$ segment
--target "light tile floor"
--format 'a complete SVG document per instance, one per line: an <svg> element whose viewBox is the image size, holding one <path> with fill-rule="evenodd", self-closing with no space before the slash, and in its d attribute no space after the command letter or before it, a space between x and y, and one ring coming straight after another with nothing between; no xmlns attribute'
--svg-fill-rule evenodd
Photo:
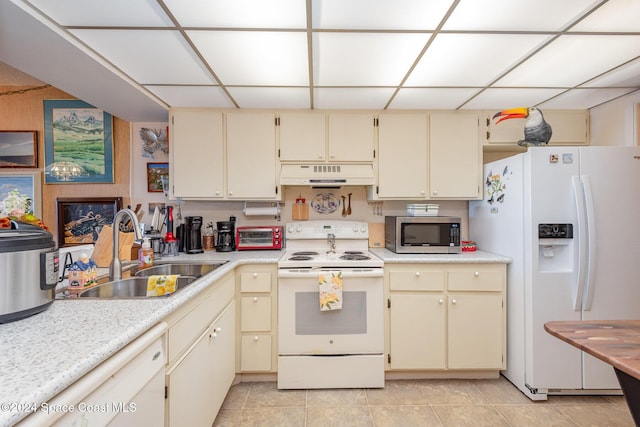
<svg viewBox="0 0 640 427"><path fill-rule="evenodd" d="M526 397L505 378L482 380L400 380L386 381L385 389L282 390L277 390L275 382L242 383L232 387L213 426L274 426L281 427L378 426L410 427L453 426L457 427L472 426L542 426L547 427L556 426L633 427L634 423L622 396L550 396L548 401L534 402Z"/></svg>

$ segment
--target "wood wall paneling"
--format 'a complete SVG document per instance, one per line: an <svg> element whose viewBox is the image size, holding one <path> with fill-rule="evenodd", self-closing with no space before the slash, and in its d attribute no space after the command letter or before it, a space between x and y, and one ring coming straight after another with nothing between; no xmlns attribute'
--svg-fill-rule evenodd
<svg viewBox="0 0 640 427"><path fill-rule="evenodd" d="M54 235L57 236L56 197L109 197L116 196L123 197L123 202L125 206L130 203L129 194L131 148L130 148L131 124L114 116L113 121L114 166L114 184L44 184L44 174L42 178L42 219ZM38 168L44 172L44 133L43 100L76 99L76 98L58 89L53 87L25 92L21 94L3 94L7 92L30 88L28 87L0 86L0 130L38 130Z"/></svg>

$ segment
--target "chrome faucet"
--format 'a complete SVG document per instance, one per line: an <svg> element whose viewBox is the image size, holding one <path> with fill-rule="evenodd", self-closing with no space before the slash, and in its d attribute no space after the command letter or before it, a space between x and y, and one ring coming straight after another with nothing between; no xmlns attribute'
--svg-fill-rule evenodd
<svg viewBox="0 0 640 427"><path fill-rule="evenodd" d="M327 253L331 254L335 254L336 253L335 248L336 250L335 234L331 233L328 233L327 236L327 242L329 246L329 250Z"/></svg>
<svg viewBox="0 0 640 427"><path fill-rule="evenodd" d="M122 209L115 214L112 228L113 226L113 255L109 270L109 277L111 281L122 279L122 264L119 258L119 239L120 225L127 216L132 222L136 240L141 240L143 236L141 232L138 220L134 212L129 209Z"/></svg>

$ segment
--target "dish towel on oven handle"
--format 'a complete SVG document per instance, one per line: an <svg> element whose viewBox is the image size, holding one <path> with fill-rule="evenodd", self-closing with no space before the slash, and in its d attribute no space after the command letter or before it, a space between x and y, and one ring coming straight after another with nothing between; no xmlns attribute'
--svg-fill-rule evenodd
<svg viewBox="0 0 640 427"><path fill-rule="evenodd" d="M319 296L320 310L325 311L338 310L342 309L342 289L343 285L342 278L342 271L321 271L318 278L319 290Z"/></svg>

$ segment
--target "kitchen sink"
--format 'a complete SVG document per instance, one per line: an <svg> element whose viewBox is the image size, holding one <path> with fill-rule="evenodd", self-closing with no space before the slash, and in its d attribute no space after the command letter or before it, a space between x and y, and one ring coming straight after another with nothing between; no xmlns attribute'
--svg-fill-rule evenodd
<svg viewBox="0 0 640 427"><path fill-rule="evenodd" d="M161 298L173 295L199 278L211 272L226 263L227 262L207 263L180 262L157 264L151 267L141 270L136 271L134 276L104 283L72 296L79 298L118 299L141 298L159 298L156 296L147 296L147 284L150 276L157 275L178 275L175 292L159 297Z"/></svg>
<svg viewBox="0 0 640 427"><path fill-rule="evenodd" d="M148 277L131 277L102 284L89 289L77 295L78 298L97 298L108 299L131 298L157 298L154 296L151 297L147 296L147 287ZM192 276L181 276L177 278L175 293L184 288L197 279Z"/></svg>

